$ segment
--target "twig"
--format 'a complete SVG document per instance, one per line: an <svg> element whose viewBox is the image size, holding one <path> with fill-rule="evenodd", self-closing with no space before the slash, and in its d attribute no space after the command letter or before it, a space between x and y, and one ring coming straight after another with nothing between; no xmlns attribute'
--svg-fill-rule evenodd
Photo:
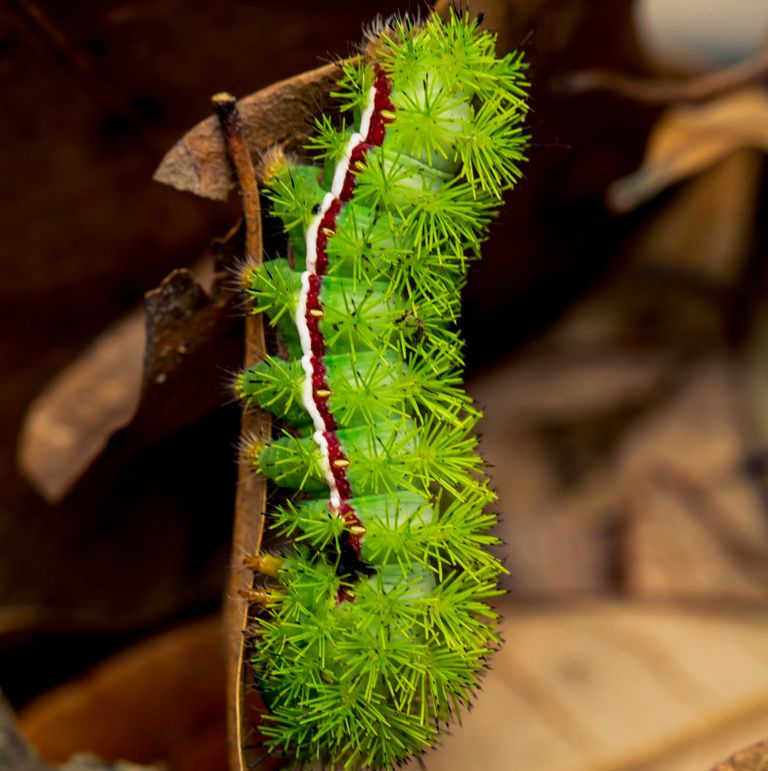
<svg viewBox="0 0 768 771"><path fill-rule="evenodd" d="M230 160L235 172L242 201L246 231L246 258L251 263L261 264L263 248L261 224L261 211L258 184L251 156L245 138L236 98L231 94L223 92L212 96L212 104L220 123Z"/></svg>
<svg viewBox="0 0 768 771"><path fill-rule="evenodd" d="M638 102L657 103L703 100L768 77L768 47L753 57L731 67L712 73L684 80L656 79L639 79L614 71L594 69L581 70L571 73L561 80L556 89L562 93L573 95L597 91L607 91Z"/></svg>
<svg viewBox="0 0 768 771"><path fill-rule="evenodd" d="M239 461L231 572L225 619L228 645L227 668L227 691L230 768L243 770L249 768L252 752L247 748L253 743L248 735L252 727L244 725L243 717L247 707L249 674L245 665L245 637L242 632L247 629L249 606L244 596L252 588L253 573L243 562L243 557L258 553L261 543L266 496L265 480L255 475L242 450ZM214 95L212 102L223 133L229 158L236 176L243 206L246 236L245 243L246 258L250 264L261 264L263 257L263 241L259 192L252 161L244 136L236 100L231 94ZM260 316L249 315L246 322L245 339L245 367L265 357L266 349L263 322ZM242 416L241 437L259 436L267 439L271 432L271 419L261 411L245 408Z"/></svg>

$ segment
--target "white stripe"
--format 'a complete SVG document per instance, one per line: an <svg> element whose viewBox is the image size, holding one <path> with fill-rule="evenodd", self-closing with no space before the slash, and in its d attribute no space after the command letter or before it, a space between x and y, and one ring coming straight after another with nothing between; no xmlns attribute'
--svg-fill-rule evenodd
<svg viewBox="0 0 768 771"><path fill-rule="evenodd" d="M350 161L352 152L357 145L365 141L369 130L370 124L375 108L375 100L376 90L374 86L370 88L367 105L361 117L361 123L360 130L352 134L346 146L344 154L339 161L335 169L331 190L332 194L337 198L340 196L346 177L351 165Z"/></svg>
<svg viewBox="0 0 768 771"><path fill-rule="evenodd" d="M347 173L350 167L350 161L352 152L357 145L364 140L364 136L360 133L353 133L347 144L344 154L335 168L331 191L336 198L340 196Z"/></svg>
<svg viewBox="0 0 768 771"><path fill-rule="evenodd" d="M372 86L369 92L367 105L361 117L361 123L359 132L363 139L367 136L370 128L370 122L374 112L376 91L375 86Z"/></svg>
<svg viewBox="0 0 768 771"><path fill-rule="evenodd" d="M324 435L327 427L314 399L312 382L314 373L311 361L312 357L311 337L306 318L310 275L316 275L317 255L317 240L320 223L331 206L340 196L350 165L351 152L367 136L375 105L376 90L373 86L369 93L369 101L362 115L360 131L351 135L344 154L335 167L331 190L324 197L317 213L308 226L306 234L306 268L301 277L301 285L295 319L303 354L301 361L305 376L302 392L302 400L306 410L312 420L316 430L312 437L320 448L323 471L330 489L330 507L338 513L341 505L341 497L331 469L328 443Z"/></svg>
<svg viewBox="0 0 768 771"><path fill-rule="evenodd" d="M301 274L301 287L296 311L295 320L302 350L307 359L311 354L311 340L310 331L306 319L306 309L309 287L309 280L310 274L308 270ZM310 383L310 395L311 393L311 381Z"/></svg>
<svg viewBox="0 0 768 771"><path fill-rule="evenodd" d="M320 223L330 207L336 198L331 191L324 196L317 213L308 226L306 236L306 263L307 271L312 274L316 274L317 251L317 239Z"/></svg>

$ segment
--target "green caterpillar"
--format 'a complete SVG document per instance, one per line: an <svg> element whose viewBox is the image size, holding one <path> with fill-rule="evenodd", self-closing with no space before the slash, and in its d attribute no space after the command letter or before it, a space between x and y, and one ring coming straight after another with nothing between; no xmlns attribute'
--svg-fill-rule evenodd
<svg viewBox="0 0 768 771"><path fill-rule="evenodd" d="M238 376L238 395L282 418L282 436L268 443L253 441L247 451L254 468L285 490L288 502L275 508L270 528L295 542L282 557L263 555L259 563L266 607L253 618L257 633L252 662L269 713L261 727L271 751L295 762L347 768L391 768L432 746L441 723L451 720L473 694L487 658L497 645L496 615L488 601L499 593L497 578L504 568L486 548L498 541L489 531L496 519L485 507L494 500L472 432L481 415L462 388L462 343L457 331L461 287L505 191L517 181L525 151L526 69L519 54L495 55L495 39L466 14L451 11L446 20L434 16L421 26L405 18L379 26L359 59L344 64L336 95L352 126L320 118L309 149L321 160L317 166L292 162L276 149L261 161L274 214L282 220L288 241L288 256L245 271L244 281L255 312L266 312L289 358L270 357Z"/></svg>

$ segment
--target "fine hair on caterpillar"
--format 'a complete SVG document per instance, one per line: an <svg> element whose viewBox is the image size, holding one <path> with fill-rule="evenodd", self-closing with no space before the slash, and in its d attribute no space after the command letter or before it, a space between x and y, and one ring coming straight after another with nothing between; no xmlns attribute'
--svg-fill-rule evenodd
<svg viewBox="0 0 768 771"><path fill-rule="evenodd" d="M270 536L279 547L247 559L258 578L248 596L253 603L251 664L268 713L259 727L271 752L290 762L336 768L392 768L429 748L437 739L439 725L453 720L474 695L487 658L499 644L493 604L503 566L492 553L495 497L477 449L476 425L482 416L462 386L463 346L460 334L461 288L506 192L518 181L527 141L522 125L527 112L525 66L519 53L497 55L494 37L467 13L450 10L445 19L434 16L420 23L401 16L371 25L360 56L344 62L332 95L339 101L341 120L320 115L306 149L309 162L274 147L262 156L258 169L273 216L283 224L286 253L242 270L241 281L254 313L264 313L275 333L273 353L235 377L236 394L279 418L275 437L246 437L244 457L266 479L273 494L268 511Z"/></svg>

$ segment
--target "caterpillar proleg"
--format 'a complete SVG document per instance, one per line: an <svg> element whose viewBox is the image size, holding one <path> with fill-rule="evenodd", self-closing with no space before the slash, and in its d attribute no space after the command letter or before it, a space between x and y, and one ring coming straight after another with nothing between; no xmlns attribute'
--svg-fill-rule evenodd
<svg viewBox="0 0 768 771"><path fill-rule="evenodd" d="M481 671L498 642L492 598L498 594L499 560L489 552L495 515L485 509L495 499L476 448L475 425L481 416L462 386L462 344L458 329L461 288L505 192L518 180L525 150L526 70L520 54L496 55L495 38L466 13L451 11L445 20L434 16L421 25L403 17L378 27L360 57L344 64L336 92L345 119L341 127L322 115L308 149L318 165L295 162L276 148L261 160L273 213L282 220L288 243L287 254L244 272L253 311L266 313L289 357L271 356L238 376L238 395L281 418L282 434L270 442L254 441L247 449L252 466L287 492L287 502L271 511L271 528L294 542L280 557L265 554L252 560L261 577L265 606L256 612L252 665L269 713L261 727L273 750L292 762L347 768L391 768L432 746L441 724L451 721L474 694Z"/></svg>

